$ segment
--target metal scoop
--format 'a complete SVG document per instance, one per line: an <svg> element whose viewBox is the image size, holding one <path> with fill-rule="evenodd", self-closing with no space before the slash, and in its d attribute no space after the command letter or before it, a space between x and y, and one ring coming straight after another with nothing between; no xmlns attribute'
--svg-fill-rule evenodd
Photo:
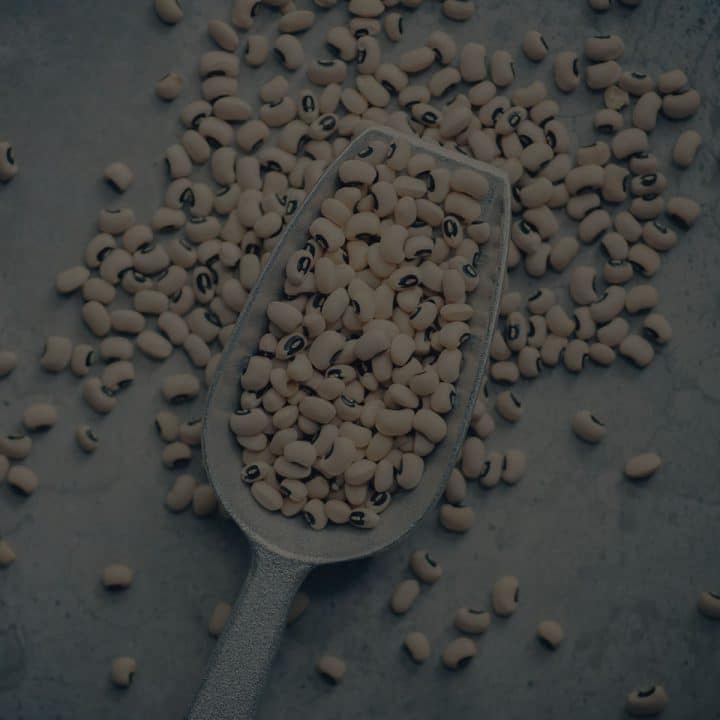
<svg viewBox="0 0 720 720"><path fill-rule="evenodd" d="M247 536L252 550L252 561L245 583L211 658L206 676L189 714L189 720L247 720L254 717L265 680L283 632L290 603L303 580L314 566L363 558L382 551L403 538L438 500L461 449L484 373L490 341L493 334L505 268L510 222L510 192L507 177L495 168L460 154L384 128L363 131L338 157L307 196L272 253L244 307L224 354L207 399L202 440L205 469L224 507ZM236 442L228 428L228 417L237 408L239 378L267 325L265 313L268 303L282 296L285 262L306 241L309 224L318 215L321 202L334 193L339 163L356 156L373 139L392 143L402 136L408 140L414 153L432 154L441 166L470 168L486 176L491 190L484 201L483 220L490 225L489 238L473 261L480 278L478 288L467 296L475 311L470 322L472 336L463 347L463 367L456 388L456 405L446 418L448 431L446 438L425 461L424 477L416 489L397 495L382 515L379 526L370 530L341 525L314 532L300 518L288 519L277 513L270 513L257 504L240 478L241 460Z"/></svg>

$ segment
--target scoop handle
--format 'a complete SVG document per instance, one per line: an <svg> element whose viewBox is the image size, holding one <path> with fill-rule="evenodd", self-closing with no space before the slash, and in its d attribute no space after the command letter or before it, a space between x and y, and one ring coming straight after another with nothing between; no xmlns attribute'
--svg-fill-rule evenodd
<svg viewBox="0 0 720 720"><path fill-rule="evenodd" d="M254 718L265 682L285 627L288 609L297 590L313 566L282 557L263 547L254 546L250 569L235 605L210 660L205 678L186 720L250 720Z"/></svg>

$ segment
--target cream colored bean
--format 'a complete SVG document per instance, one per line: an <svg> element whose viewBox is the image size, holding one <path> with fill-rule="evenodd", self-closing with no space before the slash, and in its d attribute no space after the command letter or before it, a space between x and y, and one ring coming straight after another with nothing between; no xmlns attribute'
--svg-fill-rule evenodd
<svg viewBox="0 0 720 720"><path fill-rule="evenodd" d="M472 634L484 634L490 626L491 616L488 611L462 607L458 609L454 616L454 626L461 632Z"/></svg>
<svg viewBox="0 0 720 720"><path fill-rule="evenodd" d="M638 367L643 368L650 364L654 357L654 351L649 342L639 335L631 334L624 338L618 347L620 354L630 360Z"/></svg>
<svg viewBox="0 0 720 720"><path fill-rule="evenodd" d="M127 688L131 685L137 670L137 663L135 659L131 657L117 657L112 661L111 670L111 679L113 684L119 688ZM157 0L158 3L163 0Z"/></svg>
<svg viewBox="0 0 720 720"><path fill-rule="evenodd" d="M275 512L280 510L282 506L282 494L265 480L255 481L249 488L253 497L262 507L271 512Z"/></svg>
<svg viewBox="0 0 720 720"><path fill-rule="evenodd" d="M583 440L589 443L595 444L604 439L607 434L607 428L590 410L580 410L572 418L571 426L574 433Z"/></svg>
<svg viewBox="0 0 720 720"><path fill-rule="evenodd" d="M656 453L648 452L631 457L625 464L624 471L625 476L632 480L645 479L655 474L662 464L662 459Z"/></svg>
<svg viewBox="0 0 720 720"><path fill-rule="evenodd" d="M240 42L237 32L228 24L221 20L213 19L208 22L207 32L211 38L220 48L229 52L234 52L239 48Z"/></svg>
<svg viewBox="0 0 720 720"><path fill-rule="evenodd" d="M17 556L14 550L8 542L4 539L0 539L0 568L6 568L13 564L17 558Z"/></svg>
<svg viewBox="0 0 720 720"><path fill-rule="evenodd" d="M232 607L228 602L221 601L216 604L208 622L208 633L215 638L220 636L232 612Z"/></svg>
<svg viewBox="0 0 720 720"><path fill-rule="evenodd" d="M174 469L186 466L190 461L192 457L192 452L191 447L180 441L174 441L166 445L162 452L162 461L165 466L170 469Z"/></svg>
<svg viewBox="0 0 720 720"><path fill-rule="evenodd" d="M170 72L165 75L156 82L155 87L155 94L164 101L170 102L177 98L182 92L184 85L184 81L181 75L174 72ZM113 180L111 184L115 185Z"/></svg>
<svg viewBox="0 0 720 720"><path fill-rule="evenodd" d="M333 684L339 684L343 679L346 673L347 667L345 661L338 657L330 655L323 655L316 661L316 670L321 676Z"/></svg>
<svg viewBox="0 0 720 720"><path fill-rule="evenodd" d="M573 51L563 51L556 54L554 60L554 77L556 85L562 92L569 93L574 91L580 85L580 78L578 68L578 57Z"/></svg>
<svg viewBox="0 0 720 720"><path fill-rule="evenodd" d="M6 377L14 370L17 365L17 356L15 352L7 350L2 350L0 353L0 378Z"/></svg>
<svg viewBox="0 0 720 720"><path fill-rule="evenodd" d="M512 615L517 610L519 599L519 582L517 578L513 576L503 576L497 580L492 589L491 598L492 606L495 614L501 617L507 617Z"/></svg>
<svg viewBox="0 0 720 720"><path fill-rule="evenodd" d="M648 148L648 140L646 132L638 128L631 128L618 132L614 137L611 143L611 148L614 156L620 160L624 160L631 156L642 152L646 152Z"/></svg>
<svg viewBox="0 0 720 720"><path fill-rule="evenodd" d="M56 373L63 371L68 365L71 359L72 351L72 342L67 338L59 336L50 336L46 339L44 350L40 362L41 365L46 371Z"/></svg>
<svg viewBox="0 0 720 720"><path fill-rule="evenodd" d="M27 430L34 431L46 430L54 426L58 420L58 415L56 407L48 403L33 403L24 409L22 416L22 423Z"/></svg>
<svg viewBox="0 0 720 720"><path fill-rule="evenodd" d="M418 581L414 579L409 579L400 582L394 589L390 602L390 607L393 613L401 615L408 612L418 597L420 592L420 585Z"/></svg>
<svg viewBox="0 0 720 720"><path fill-rule="evenodd" d="M522 44L522 49L527 58L534 62L540 62L546 57L549 51L548 45L540 32L535 30L530 30L524 36Z"/></svg>
<svg viewBox="0 0 720 720"><path fill-rule="evenodd" d="M132 584L134 577L134 572L127 564L112 564L105 567L102 572L101 579L103 586L108 589L114 590L127 589Z"/></svg>
<svg viewBox="0 0 720 720"><path fill-rule="evenodd" d="M0 141L0 182L8 182L14 178L19 171L19 166L17 162L13 146L8 141Z"/></svg>
<svg viewBox="0 0 720 720"><path fill-rule="evenodd" d="M515 449L511 449L506 452L503 459L502 471L501 476L501 480L507 484L512 485L516 484L524 476L527 466L527 458L523 451Z"/></svg>
<svg viewBox="0 0 720 720"><path fill-rule="evenodd" d="M34 493L39 484L38 478L34 471L25 465L16 464L11 467L7 475L7 481L11 488L21 494L28 496Z"/></svg>
<svg viewBox="0 0 720 720"><path fill-rule="evenodd" d="M471 529L475 520L475 512L470 506L458 506L447 504L441 505L439 517L441 525L448 531L458 533L464 533Z"/></svg>
<svg viewBox="0 0 720 720"><path fill-rule="evenodd" d="M452 670L459 669L467 665L477 653L477 649L475 644L470 638L464 637L460 637L450 642L443 651L442 656L442 661L445 667Z"/></svg>
<svg viewBox="0 0 720 720"><path fill-rule="evenodd" d="M433 584L439 580L443 573L442 567L438 564L426 550L416 550L411 555L409 561L409 566L414 575L421 581L428 584Z"/></svg>
<svg viewBox="0 0 720 720"><path fill-rule="evenodd" d="M694 225L700 213L701 209L700 205L688 197L676 196L669 200L667 206L667 214L669 218L685 229L688 229Z"/></svg>
<svg viewBox="0 0 720 720"><path fill-rule="evenodd" d="M701 104L701 97L699 92L693 88L686 91L675 94L666 94L662 99L662 111L665 116L672 120L682 120L687 119L695 115Z"/></svg>
<svg viewBox="0 0 720 720"><path fill-rule="evenodd" d="M168 377L164 380L161 388L164 398L170 403L175 404L188 401L195 398L198 394L200 390L200 386L199 382L195 376L188 374L176 374Z"/></svg>
<svg viewBox="0 0 720 720"><path fill-rule="evenodd" d="M672 158L675 164L684 169L688 168L692 165L702 141L701 135L696 130L687 130L679 135L673 149Z"/></svg>
<svg viewBox="0 0 720 720"><path fill-rule="evenodd" d="M704 591L698 596L697 607L701 614L710 619L720 620L720 595L708 591Z"/></svg>
<svg viewBox="0 0 720 720"><path fill-rule="evenodd" d="M422 664L430 657L431 651L429 642L427 638L423 633L416 631L412 631L405 636L404 641L404 647L414 662L418 664Z"/></svg>
<svg viewBox="0 0 720 720"><path fill-rule="evenodd" d="M633 716L644 716L660 714L665 708L668 702L668 695L662 685L653 685L651 686L637 689L628 694L626 699L625 708L628 713Z"/></svg>
<svg viewBox="0 0 720 720"><path fill-rule="evenodd" d="M208 517L214 513L218 506L216 495L211 485L206 484L198 484L193 491L192 505L193 513L199 517Z"/></svg>
<svg viewBox="0 0 720 720"><path fill-rule="evenodd" d="M643 333L649 339L659 344L664 344L668 342L672 339L672 329L667 319L662 315L658 313L651 313L643 320Z"/></svg>
<svg viewBox="0 0 720 720"><path fill-rule="evenodd" d="M32 440L29 436L22 434L10 434L12 435L0 436L0 453L5 459L14 460L21 460L26 458L30 453L32 446Z"/></svg>
<svg viewBox="0 0 720 720"><path fill-rule="evenodd" d="M624 54L624 44L621 38L616 35L605 35L601 36L595 36L585 40L584 49L585 55L589 61L600 63L619 59Z"/></svg>
<svg viewBox="0 0 720 720"><path fill-rule="evenodd" d="M564 639L564 631L562 627L557 621L551 620L543 620L537 627L536 633L541 643L546 647L552 650L557 649L562 643Z"/></svg>
<svg viewBox="0 0 720 720"><path fill-rule="evenodd" d="M93 429L88 425L80 425L76 428L75 437L77 443L82 450L89 454L95 451L99 445L99 438Z"/></svg>

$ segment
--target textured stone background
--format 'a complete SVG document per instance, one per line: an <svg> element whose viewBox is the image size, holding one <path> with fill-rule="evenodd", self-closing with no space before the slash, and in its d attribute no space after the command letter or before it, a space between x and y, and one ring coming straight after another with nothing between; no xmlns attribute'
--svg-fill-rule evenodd
<svg viewBox="0 0 720 720"><path fill-rule="evenodd" d="M720 586L718 555L720 398L718 151L717 79L720 73L720 6L713 0L646 0L638 10L593 15L582 0L480 0L472 36L492 49L518 46L526 29L541 27L553 48L577 47L588 33L619 32L626 41L625 67L652 72L682 66L705 97L702 110L690 124L706 137L695 168L681 175L667 168L673 190L701 199L705 215L669 255L656 281L676 338L643 373L619 362L608 371L591 366L578 378L559 370L545 372L542 382L519 387L527 415L511 434L503 427L492 437L491 448L524 447L532 465L521 485L482 492L471 486L468 501L478 510L478 525L465 537L451 537L436 526L434 512L409 541L374 561L318 571L307 584L313 602L306 616L287 633L271 677L260 718L442 718L467 716L494 719L620 718L625 693L635 685L660 680L671 694L667 719L720 718L720 627L701 618L693 608L698 590ZM125 159L139 178L125 199L146 220L164 193L163 149L181 134L175 118L183 100L167 108L152 97L153 82L167 70L179 70L190 80L183 99L194 97L196 59L209 45L203 32L208 18L226 16L226 0L186 1L186 22L170 30L155 19L149 0L115 3L2 0L0 9L0 136L13 139L23 174L0 192L0 345L18 350L24 364L0 386L0 422L4 431L13 429L26 402L49 396L63 408L59 426L38 441L29 462L39 473L42 487L27 501L0 487L0 529L19 551L19 562L0 575L0 720L180 719L195 690L213 643L205 622L217 600L234 598L246 572L247 554L243 538L228 522L169 515L161 505L172 475L161 467L151 419L162 403L155 388L161 369L138 357L139 379L110 417L93 421L104 440L94 459L83 457L73 442L73 425L91 417L72 376L45 376L36 365L45 335L55 332L83 337L76 299L61 303L51 289L56 270L79 261L100 207L118 200L98 179L107 161ZM459 605L483 605L494 578L509 572L521 579L521 608L510 621L494 621L473 664L459 674L448 674L436 660L417 668L400 651L402 637L411 627L426 631L437 650L453 636L452 614ZM386 604L392 584L404 576L407 552L417 546L431 547L446 569L443 581L423 594L410 616L392 618ZM596 449L580 445L569 433L569 416L586 405L609 419L609 439ZM626 455L653 447L668 461L647 485L631 485L619 473ZM98 586L101 567L125 559L137 569L136 583L128 593L110 595ZM312 663L325 649L346 656L350 668L344 685L331 690L313 672ZM130 653L139 659L139 672L129 693L112 689L107 676L111 658ZM533 639L535 624L546 617L559 618L567 630L567 643L551 656ZM592 114L584 90L563 106L587 143ZM652 145L666 165L677 127L662 120ZM528 61L518 57L519 83L533 80ZM432 21L418 16L425 35Z"/></svg>

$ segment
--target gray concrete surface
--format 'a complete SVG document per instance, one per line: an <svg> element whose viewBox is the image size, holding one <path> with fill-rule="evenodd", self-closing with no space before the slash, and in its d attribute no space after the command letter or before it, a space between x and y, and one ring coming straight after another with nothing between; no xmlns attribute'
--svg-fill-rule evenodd
<svg viewBox="0 0 720 720"><path fill-rule="evenodd" d="M372 561L319 571L306 583L313 602L306 616L287 633L270 680L261 718L485 718L489 720L621 718L625 692L649 680L663 683L670 693L668 720L720 718L720 625L702 619L693 607L699 590L720 587L720 478L718 459L720 384L718 199L717 78L720 73L720 6L712 0L646 0L636 12L618 8L604 16L592 15L583 0L482 0L473 34L491 48L518 45L526 29L541 26L553 47L576 46L591 32L620 32L627 42L626 66L655 73L676 66L685 67L706 101L692 123L707 138L695 167L682 175L668 167L669 142L679 128L664 121L652 138L675 190L697 197L705 205L702 219L668 256L656 281L676 338L644 373L618 362L610 371L592 367L576 379L558 369L519 389L528 411L513 431L500 427L491 447L524 447L530 455L531 469L518 487L468 493L479 519L472 533L458 539L443 532L431 516L407 543ZM73 377L44 375L37 367L43 336L57 331L83 338L76 299L61 303L51 290L55 271L79 261L99 207L119 201L98 179L107 161L124 159L139 177L125 200L147 219L165 189L161 152L179 133L175 107L162 105L152 97L153 82L169 69L181 71L194 89L194 61L207 45L203 28L208 18L226 15L226 0L186 1L186 22L170 30L154 19L149 0L114 3L1 0L0 5L0 137L13 139L22 170L17 180L0 191L0 346L18 350L23 364L0 385L0 423L4 432L14 429L24 405L35 398L52 398L63 409L59 426L38 441L29 462L42 479L37 494L24 501L0 486L0 530L18 550L18 563L0 574L0 720L179 719L190 702L213 644L204 626L216 601L234 598L248 565L244 540L228 522L169 515L161 505L172 475L159 466L159 443L152 430L152 415L162 406L154 382L165 371L139 358L140 379L109 418L93 421L103 439L94 458L83 457L72 441L74 424L90 418ZM436 661L415 668L400 650L402 637L411 627L426 631L436 651L453 636L452 613L458 605L484 605L493 579L508 572L520 576L521 608L511 620L494 622L471 667L450 675ZM392 618L386 604L392 584L405 575L406 553L417 546L431 547L446 569L442 582L423 593L412 614ZM567 422L573 411L586 405L609 419L608 441L592 450L571 438ZM620 477L624 457L651 448L661 451L667 463L652 481L634 486ZM110 561L127 561L137 569L137 581L128 593L108 594L99 587L99 570ZM345 656L350 668L344 685L330 689L312 671L313 660L325 649ZM137 656L140 670L130 692L115 691L108 681L109 662L118 653ZM568 631L565 646L551 656L532 636L538 620L557 617ZM591 116L579 95L566 106L586 139ZM518 59L521 81L530 78L527 61Z"/></svg>

